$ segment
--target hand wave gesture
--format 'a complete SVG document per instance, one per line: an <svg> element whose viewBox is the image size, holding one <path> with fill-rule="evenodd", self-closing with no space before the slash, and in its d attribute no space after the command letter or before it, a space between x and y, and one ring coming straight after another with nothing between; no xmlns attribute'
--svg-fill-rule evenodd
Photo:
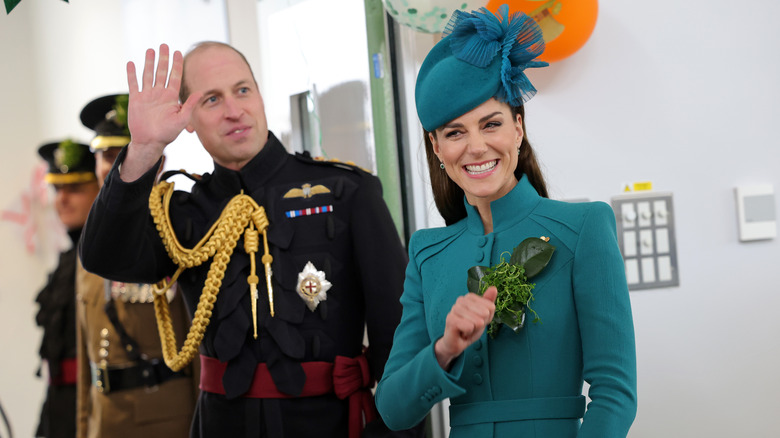
<svg viewBox="0 0 780 438"><path fill-rule="evenodd" d="M159 51L159 60L155 73L155 50L148 49L145 56L145 62L140 92L134 62L127 63L127 76L129 92L128 125L132 140L128 151L128 155L123 164L121 176L123 180L130 181L134 180L150 168L162 156L164 148L176 139L189 122L197 97L189 98L184 104L180 104L178 95L181 84L183 65L183 56L178 50L174 54L169 78L168 75L169 49L166 44L161 44Z"/></svg>

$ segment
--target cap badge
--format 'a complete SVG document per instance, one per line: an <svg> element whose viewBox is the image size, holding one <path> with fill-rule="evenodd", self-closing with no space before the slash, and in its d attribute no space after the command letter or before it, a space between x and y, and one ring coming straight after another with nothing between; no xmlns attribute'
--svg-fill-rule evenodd
<svg viewBox="0 0 780 438"><path fill-rule="evenodd" d="M316 269L314 265L309 260L302 271L298 275L298 282L296 290L311 311L314 311L320 302L326 300L327 296L326 292L330 289L332 285L325 277L325 273Z"/></svg>
<svg viewBox="0 0 780 438"><path fill-rule="evenodd" d="M129 95L121 94L115 98L115 103L110 111L106 115L106 119L114 123L118 126L124 128L125 133L129 135L129 132L127 124L127 120L129 99Z"/></svg>
<svg viewBox="0 0 780 438"><path fill-rule="evenodd" d="M59 169L61 173L68 173L69 169L78 165L82 157L82 151L72 140L63 140L54 151L53 154L55 166Z"/></svg>
<svg viewBox="0 0 780 438"><path fill-rule="evenodd" d="M317 185L313 186L308 183L304 183L301 188L294 188L289 190L282 198L292 198L301 197L306 199L318 194L329 193L332 191L326 187L322 185Z"/></svg>

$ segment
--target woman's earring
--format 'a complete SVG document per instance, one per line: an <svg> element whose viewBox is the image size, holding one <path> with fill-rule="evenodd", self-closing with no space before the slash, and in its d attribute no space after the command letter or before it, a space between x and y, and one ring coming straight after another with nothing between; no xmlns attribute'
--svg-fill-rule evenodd
<svg viewBox="0 0 780 438"><path fill-rule="evenodd" d="M440 163L440 167L443 171L445 168L445 166L443 162Z"/></svg>
<svg viewBox="0 0 780 438"><path fill-rule="evenodd" d="M520 154L521 148L522 147L518 146L517 151L518 155Z"/></svg>

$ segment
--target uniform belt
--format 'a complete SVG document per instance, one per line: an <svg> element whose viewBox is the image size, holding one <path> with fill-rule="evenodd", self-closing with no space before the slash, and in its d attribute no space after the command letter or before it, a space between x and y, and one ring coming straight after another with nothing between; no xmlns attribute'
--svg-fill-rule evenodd
<svg viewBox="0 0 780 438"><path fill-rule="evenodd" d="M374 383L370 375L368 363L364 354L355 358L337 356L334 362L303 362L301 365L306 375L306 379L301 395L295 396L280 392L276 387L265 363L257 364L252 383L248 391L242 396L252 398L289 398L318 396L333 393L340 399L349 398L349 438L359 438L363 429L363 415L367 424L376 418L376 410L370 390ZM200 387L203 391L225 395L222 380L227 364L214 358L201 355L201 372Z"/></svg>
<svg viewBox="0 0 780 438"><path fill-rule="evenodd" d="M77 382L77 371L78 367L76 358L67 358L59 361L59 367L60 373L56 376L51 376L51 371L52 367L49 366L49 385L55 386L66 385L75 385Z"/></svg>
<svg viewBox="0 0 780 438"><path fill-rule="evenodd" d="M103 366L91 362L92 379L93 385L97 387L99 392L105 393L141 387L153 387L173 378L184 377L184 373L172 371L164 362L159 359L151 359L128 366Z"/></svg>
<svg viewBox="0 0 780 438"><path fill-rule="evenodd" d="M578 396L522 399L489 401L461 404L454 404L450 406L450 426L462 426L474 424L541 419L577 419L583 417L585 410L585 396Z"/></svg>

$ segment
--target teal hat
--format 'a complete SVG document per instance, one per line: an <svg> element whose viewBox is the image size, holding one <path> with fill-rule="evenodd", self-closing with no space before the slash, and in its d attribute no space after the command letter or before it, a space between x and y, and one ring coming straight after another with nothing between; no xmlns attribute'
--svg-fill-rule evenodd
<svg viewBox="0 0 780 438"><path fill-rule="evenodd" d="M545 67L549 63L533 60L544 52L544 43L541 30L534 20L521 12L509 13L508 5L503 4L495 15L485 8L469 13L455 10L445 30L443 39L436 44L426 57L420 69L416 83L415 96L418 115L424 129L429 132L477 107L493 97L512 106L522 105L537 92L524 73L525 68Z"/></svg>
<svg viewBox="0 0 780 438"><path fill-rule="evenodd" d="M130 142L130 134L127 123L129 94L114 94L99 97L88 103L81 111L80 118L84 126L95 131L95 136L90 145L92 151L102 150L113 147L123 147Z"/></svg>
<svg viewBox="0 0 780 438"><path fill-rule="evenodd" d="M49 167L48 171L45 177L47 183L58 185L65 184L79 184L96 180L95 167L95 159L93 154L87 145L75 142L69 139L66 139L58 142L48 143L41 146L38 150L39 155L46 161Z"/></svg>

